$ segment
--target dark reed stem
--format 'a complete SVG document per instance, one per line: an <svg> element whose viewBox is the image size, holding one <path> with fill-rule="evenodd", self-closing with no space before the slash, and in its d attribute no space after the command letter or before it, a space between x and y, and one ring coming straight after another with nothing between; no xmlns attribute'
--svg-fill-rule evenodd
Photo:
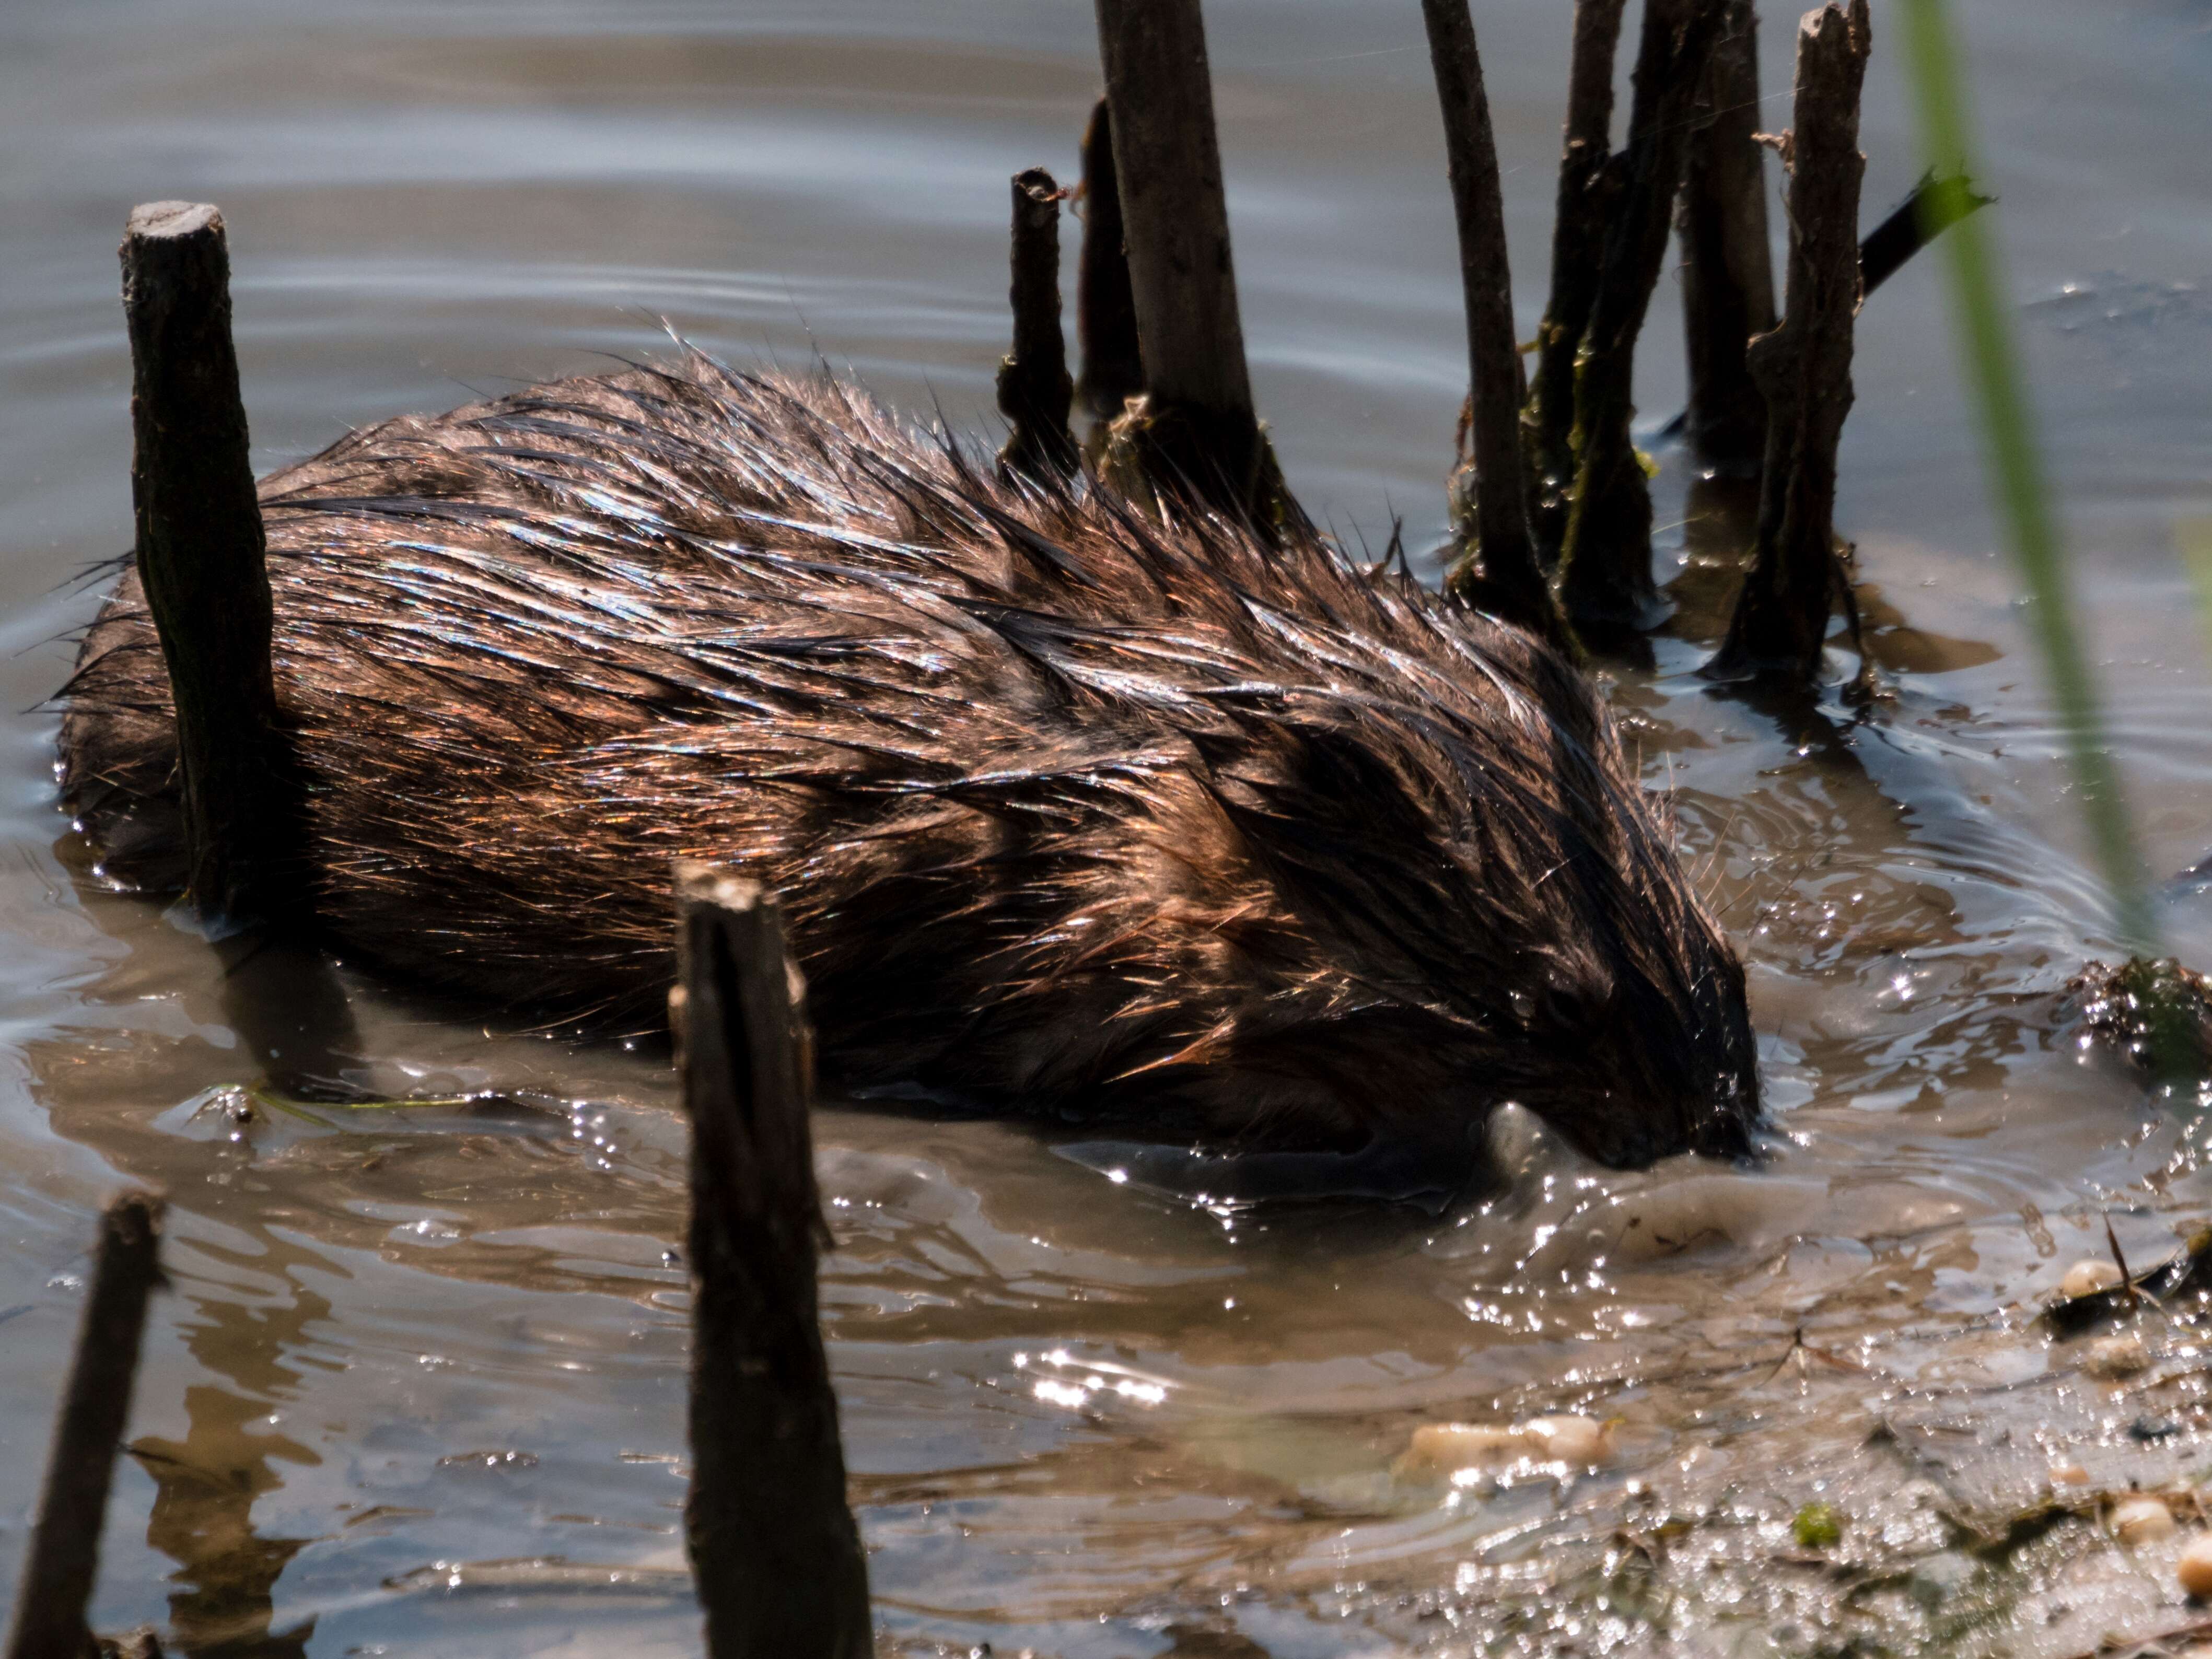
<svg viewBox="0 0 2212 1659"><path fill-rule="evenodd" d="M1522 420L1524 462L1529 471L1532 528L1543 563L1555 563L1565 533L1567 495L1571 485L1574 362L1589 322L1617 177L1608 170L1614 65L1625 0L1576 0L1568 104L1556 197L1549 292Z"/></svg>
<svg viewBox="0 0 2212 1659"><path fill-rule="evenodd" d="M1077 393L1093 416L1108 421L1121 413L1127 398L1143 391L1144 379L1118 184L1114 162L1111 115L1108 100L1103 95L1095 106L1082 141L1083 180L1080 194L1084 228L1078 278L1078 332L1083 365Z"/></svg>
<svg viewBox="0 0 2212 1659"><path fill-rule="evenodd" d="M1560 593L1569 617L1577 629L1637 626L1657 599L1650 567L1651 511L1647 477L1632 437L1634 350L1664 257L1691 124L1690 115L1727 0L1647 0L1626 148L1620 160L1620 185L1586 332L1575 368L1574 481L1560 562Z"/></svg>
<svg viewBox="0 0 2212 1659"><path fill-rule="evenodd" d="M1519 424L1523 384L1516 331L1498 167L1477 41L1467 0L1421 0L1444 126L1449 176L1454 201L1469 353L1471 455L1453 491L1462 509L1454 513L1457 558L1448 580L1454 592L1480 607L1564 645L1566 631L1536 556L1530 525Z"/></svg>
<svg viewBox="0 0 2212 1659"><path fill-rule="evenodd" d="M1869 295L1911 258L1960 220L1993 203L1994 198L1979 194L1963 173L1939 176L1932 170L1923 174L1911 195L1861 240L1859 252L1863 293Z"/></svg>
<svg viewBox="0 0 2212 1659"><path fill-rule="evenodd" d="M1862 297L1856 226L1864 160L1857 148L1860 102L1871 28L1865 0L1852 0L1848 13L1832 0L1800 25L1793 131L1788 143L1790 240L1785 313L1778 327L1755 343L1751 361L1767 404L1768 428L1756 547L1724 643L1707 672L1722 678L1775 672L1808 681L1818 675L1832 602L1847 579L1838 558L1832 523L1839 437L1854 396L1851 377L1854 320Z"/></svg>
<svg viewBox="0 0 2212 1659"><path fill-rule="evenodd" d="M1759 110L1756 16L1752 0L1728 0L1706 76L1702 122L1691 134L1678 212L1678 231L1683 252L1682 285L1689 387L1687 431L1693 451L1705 465L1734 476L1755 476L1764 453L1765 407L1747 362L1749 340L1775 326L1776 316L1763 147L1757 141Z"/></svg>
<svg viewBox="0 0 2212 1659"><path fill-rule="evenodd" d="M865 1553L848 1504L837 1410L818 1323L817 1251L829 1241L814 1175L809 1121L812 1056L803 984L787 950L779 904L762 888L707 866L678 862L675 875L679 982L670 998L684 1104L692 1128L690 1254L694 1298L690 1425L694 1473L685 1514L687 1546L705 1615L709 1659L866 1659L873 1652Z"/></svg>

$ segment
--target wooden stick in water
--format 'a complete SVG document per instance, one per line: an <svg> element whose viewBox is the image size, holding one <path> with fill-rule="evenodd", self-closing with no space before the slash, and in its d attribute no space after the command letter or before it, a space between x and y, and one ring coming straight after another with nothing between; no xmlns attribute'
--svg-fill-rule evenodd
<svg viewBox="0 0 2212 1659"><path fill-rule="evenodd" d="M1577 629L1638 626L1657 598L1650 570L1651 510L1648 481L1632 436L1635 346L1664 259L1674 201L1687 143L1690 113L1727 0L1648 0L1637 66L1629 138L1620 164L1620 188L1589 322L1575 369L1574 483L1560 564L1560 598Z"/></svg>
<svg viewBox="0 0 2212 1659"><path fill-rule="evenodd" d="M1115 172L1145 379L1146 407L1127 416L1146 472L1158 486L1190 490L1204 501L1235 513L1257 513L1270 467L1254 410L1239 313L1204 29L1199 0L1096 0Z"/></svg>
<svg viewBox="0 0 2212 1659"><path fill-rule="evenodd" d="M1965 174L1937 175L1931 171L1922 177L1911 194L1861 239L1859 247L1863 302L1910 260L1956 222L1996 200L1979 193ZM1680 437L1689 425L1692 412L1686 407L1662 428L1658 435L1664 440ZM1686 291L1691 281L1686 268Z"/></svg>
<svg viewBox="0 0 2212 1659"><path fill-rule="evenodd" d="M1529 522L1519 423L1522 389L1498 168L1476 37L1467 0L1421 0L1443 117L1460 253L1470 366L1471 458L1455 483L1456 561L1448 580L1451 588L1470 602L1563 645L1566 630L1539 562Z"/></svg>
<svg viewBox="0 0 2212 1659"><path fill-rule="evenodd" d="M1790 241L1785 313L1779 327L1754 343L1751 361L1768 406L1768 427L1756 550L1722 648L1705 672L1717 678L1744 678L1767 672L1809 680L1818 673L1832 599L1847 579L1838 560L1832 522L1838 441L1854 395L1851 380L1854 325L1863 291L1856 225L1865 160L1857 149L1860 100L1871 28L1865 0L1852 0L1849 10L1832 2L1804 18L1799 32L1794 128L1788 144Z"/></svg>
<svg viewBox="0 0 2212 1659"><path fill-rule="evenodd" d="M1084 226L1078 280L1078 331L1083 364L1077 393L1093 416L1109 421L1121 413L1127 399L1143 391L1144 379L1117 177L1115 170L1110 106L1103 95L1096 105L1082 140L1083 179L1080 194Z"/></svg>
<svg viewBox="0 0 2212 1659"><path fill-rule="evenodd" d="M1048 170L1031 168L1013 176L1010 300L1013 316L1012 352L1002 362L997 376L997 404L1012 428L1000 460L1006 468L1038 478L1066 473L1074 465L1076 451L1067 427L1073 388L1066 364L1059 277L1059 217L1065 194Z"/></svg>
<svg viewBox="0 0 2212 1659"><path fill-rule="evenodd" d="M1618 169L1608 169L1614 66L1625 0L1576 0L1568 105L1556 199L1549 296L1537 338L1535 365L1523 414L1523 448L1530 478L1532 525L1541 559L1547 567L1556 562L1564 537L1573 471L1571 442L1575 359L1586 330L1618 181Z"/></svg>
<svg viewBox="0 0 2212 1659"><path fill-rule="evenodd" d="M175 707L191 901L216 928L299 920L305 890L295 878L302 816L295 773L278 720L271 662L272 609L265 551L232 336L226 236L220 212L206 204L155 203L133 210L121 250L124 300L133 359L134 495L137 565L167 665Z"/></svg>
<svg viewBox="0 0 2212 1659"><path fill-rule="evenodd" d="M86 1659L94 1650L86 1613L96 1578L99 1547L116 1455L126 1427L149 1295L162 1281L158 1254L164 1201L150 1193L133 1190L112 1200L103 1215L95 1263L18 1592L7 1659Z"/></svg>
<svg viewBox="0 0 2212 1659"><path fill-rule="evenodd" d="M679 983L670 997L685 1107L692 1128L690 1255L695 1304L690 1423L694 1471L686 1513L687 1545L705 1615L708 1659L867 1659L872 1650L865 1553L848 1504L836 1406L819 1329L816 1252L828 1240L813 1170L809 1120L812 1059L802 981L786 949L780 906L762 887L708 866L679 862L675 872Z"/></svg>
<svg viewBox="0 0 2212 1659"><path fill-rule="evenodd" d="M1751 0L1729 0L1708 69L1700 123L1690 136L1678 214L1678 231L1683 251L1682 287L1689 386L1687 436L1699 460L1730 476L1755 477L1764 453L1765 408L1747 362L1749 340L1775 326L1776 317L1763 148L1756 140L1760 114L1755 12Z"/></svg>

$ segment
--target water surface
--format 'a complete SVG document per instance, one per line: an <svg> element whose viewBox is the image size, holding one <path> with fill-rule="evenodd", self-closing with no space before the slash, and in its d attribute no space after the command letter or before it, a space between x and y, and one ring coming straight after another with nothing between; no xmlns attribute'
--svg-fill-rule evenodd
<svg viewBox="0 0 2212 1659"><path fill-rule="evenodd" d="M2161 1575L2069 1522L2020 1561L1960 1554L1918 1492L1999 1477L1943 1464L1947 1445L2115 1449L2138 1411L2179 1413L2144 1456L2185 1474L2199 1456L2187 1330L2151 1330L2175 1380L2151 1402L2084 1382L2024 1316L2112 1224L2142 1257L2212 1211L2197 1124L2075 1042L2060 992L2085 957L2112 951L2015 592L1984 507L1932 267L1908 269L1866 309L1838 521L1857 544L1891 696L1869 713L1748 705L1698 683L1701 573L1648 666L1612 671L1611 696L1750 963L1777 1150L1766 1169L1601 1176L1537 1147L1514 1194L1452 1213L1190 1203L1109 1176L1040 1128L830 1107L817 1128L836 1236L824 1309L884 1629L912 1649L1112 1656L1637 1650L1663 1625L1691 1651L1803 1651L1867 1628L1974 1651L2086 1652L2118 1616L2180 1619ZM905 408L979 430L1004 337L1006 177L1040 161L1066 175L1097 77L1090 9L1077 0L816 0L811 3L94 0L0 15L0 1583L13 1580L100 1201L125 1180L167 1188L173 1293L158 1301L106 1544L100 1624L165 1623L188 1654L500 1656L696 1651L680 1541L685 1335L680 1137L660 1060L471 1025L358 984L362 1028L393 1086L524 1091L513 1110L232 1116L253 1076L204 943L94 881L52 798L50 693L97 598L77 578L129 539L127 376L112 251L131 203L173 196L220 202L232 227L240 349L260 466L310 453L353 424L657 349L669 327L737 362L830 360ZM2212 510L2212 224L2201 160L2212 143L2212 14L2200 0L1978 0L1965 7L2006 246L2125 771L2158 873L2212 851L2212 678L2174 538ZM1296 490L1348 541L1434 543L1464 362L1440 139L1411 0L1218 0L1209 8L1241 287L1258 395ZM1568 27L1564 0L1496 0L1481 7L1525 331L1540 304ZM1621 1420L1608 1474L1445 1489L1389 1473L1415 1423L1579 1407ZM1866 112L1869 222L1917 175L1884 7ZM1830 1494L1881 1572L1845 1583L1790 1561L1790 1516ZM1680 398L1679 324L1670 274L1648 330L1640 398L1655 425ZM1681 455L1661 453L1662 576L1706 556ZM2183 883L2161 904L2172 942L2212 966L2212 901ZM1787 87L1788 17L1766 20L1765 85Z"/></svg>

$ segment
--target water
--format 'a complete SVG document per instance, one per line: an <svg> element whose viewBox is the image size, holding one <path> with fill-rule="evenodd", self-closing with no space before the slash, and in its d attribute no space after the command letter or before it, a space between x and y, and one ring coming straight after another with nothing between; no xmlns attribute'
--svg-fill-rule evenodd
<svg viewBox="0 0 2212 1659"><path fill-rule="evenodd" d="M1677 455L1662 458L1662 575L1684 574L1682 621L1610 694L1749 961L1778 1150L1767 1169L1601 1176L1537 1145L1507 1200L1454 1214L1194 1205L1123 1182L1034 1128L830 1107L817 1128L839 1251L824 1267L825 1314L884 1632L903 1648L1110 1656L1638 1650L1660 1620L1688 1651L1800 1652L1870 1631L1893 1645L2060 1654L2186 1621L2157 1552L2129 1558L2075 1520L2008 1554L1962 1551L1960 1520L2024 1507L2020 1462L2076 1455L2100 1482L2185 1477L2203 1456L2191 1333L2148 1325L2166 1366L2134 1392L2083 1382L2025 1315L2112 1224L2144 1258L2212 1210L2199 1128L2074 1041L2063 983L2111 942L1962 414L1932 264L1888 285L1864 313L1838 521L1856 541L1894 696L1855 723L1838 704L1778 712L1711 693L1693 677L1713 585ZM1096 76L1090 9L1074 0L383 3L106 0L0 16L0 545L6 547L0 866L0 1583L13 1582L100 1201L126 1179L168 1189L173 1293L157 1302L106 1543L99 1623L165 1622L185 1652L234 1656L661 1654L696 1650L678 1534L685 1354L680 1134L657 1062L477 1028L357 986L368 1042L395 1085L536 1091L507 1111L228 1115L251 1072L204 945L93 881L52 799L50 693L95 598L74 578L128 543L126 370L112 251L135 200L216 199L232 224L240 343L260 466L309 453L352 424L653 349L666 324L725 356L848 364L896 404L978 427L1004 335L1006 176L1041 161L1068 175ZM2012 270L2119 748L2155 873L2212 849L2211 676L2175 544L2209 502L2212 241L2199 162L2212 136L2212 14L2200 0L1979 0L1965 11ZM1301 497L1351 539L1433 541L1463 361L1443 168L1414 6L1220 0L1209 9L1243 304L1259 398ZM1481 10L1526 332L1540 297L1567 27L1561 0L1497 0ZM1621 1420L1608 1473L1451 1488L1390 1473L1416 1423L1579 1407ZM1917 175L1884 10L1867 105L1869 222ZM1672 277L1648 330L1640 399L1656 424L1680 398ZM1845 1512L1844 1571L1807 1565L1787 1524L1815 1496ZM2212 965L2212 902L2181 885L2160 906L2170 943ZM1767 21L1765 85L1787 86L1788 27Z"/></svg>

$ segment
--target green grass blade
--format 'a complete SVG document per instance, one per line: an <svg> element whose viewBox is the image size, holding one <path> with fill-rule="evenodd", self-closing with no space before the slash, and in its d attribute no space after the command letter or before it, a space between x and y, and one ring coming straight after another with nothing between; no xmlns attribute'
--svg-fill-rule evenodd
<svg viewBox="0 0 2212 1659"><path fill-rule="evenodd" d="M2042 651L2098 863L2109 892L2114 926L2121 943L2135 955L2157 955L2156 927L2124 793L2107 741L2099 690L2076 629L2071 585L2012 330L2011 313L1985 212L1955 223L1943 236L1960 349L1983 433L1990 490L2030 592L2033 630ZM1945 0L1901 0L1908 71L1929 163L1984 178L1972 151L1966 91Z"/></svg>

